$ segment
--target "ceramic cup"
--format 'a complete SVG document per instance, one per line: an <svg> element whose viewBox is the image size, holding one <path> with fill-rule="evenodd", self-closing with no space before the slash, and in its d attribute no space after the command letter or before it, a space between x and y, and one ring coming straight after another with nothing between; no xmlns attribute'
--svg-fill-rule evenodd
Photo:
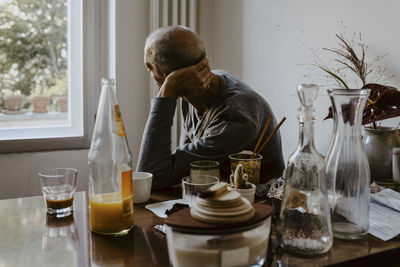
<svg viewBox="0 0 400 267"><path fill-rule="evenodd" d="M150 198L151 188L153 175L151 173L143 172L134 172L132 173L133 185L133 203L140 203L148 201Z"/></svg>

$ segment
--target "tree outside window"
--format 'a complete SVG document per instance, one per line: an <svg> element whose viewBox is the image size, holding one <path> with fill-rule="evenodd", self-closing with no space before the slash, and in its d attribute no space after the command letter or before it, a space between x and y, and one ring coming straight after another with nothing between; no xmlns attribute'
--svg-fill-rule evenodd
<svg viewBox="0 0 400 267"><path fill-rule="evenodd" d="M26 96L35 95L44 95L52 97L48 110L56 110L52 104L60 96L67 95L68 89L67 73L68 69L67 32L67 1L63 0L53 0L49 1L39 0L0 0L0 89L3 93L3 99L5 94L18 94L18 92ZM25 109L32 110L29 98L26 98L25 105ZM1 104L3 109L5 109L4 100Z"/></svg>

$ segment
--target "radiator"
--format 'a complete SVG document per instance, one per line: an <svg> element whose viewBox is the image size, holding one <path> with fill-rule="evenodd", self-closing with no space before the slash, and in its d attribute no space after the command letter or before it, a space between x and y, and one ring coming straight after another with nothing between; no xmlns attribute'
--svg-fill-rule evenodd
<svg viewBox="0 0 400 267"><path fill-rule="evenodd" d="M161 27L177 25L183 25L189 27L198 32L199 5L198 0L150 0L150 26L149 33ZM175 115L171 135L171 149L175 149L179 144L179 140L180 136L182 119L180 113L180 101L179 99ZM157 96L159 88L150 76L150 98L152 99Z"/></svg>

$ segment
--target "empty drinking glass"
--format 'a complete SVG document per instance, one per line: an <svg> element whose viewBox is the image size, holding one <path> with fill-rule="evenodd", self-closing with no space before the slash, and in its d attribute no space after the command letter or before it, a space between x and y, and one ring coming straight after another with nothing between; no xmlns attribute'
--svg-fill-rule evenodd
<svg viewBox="0 0 400 267"><path fill-rule="evenodd" d="M191 206L192 202L195 200L196 196L200 194L200 192L207 190L209 188L215 184L216 184L220 181L217 177L208 175L198 175L194 176L188 176L183 178L182 181L182 197L184 201L185 202Z"/></svg>
<svg viewBox="0 0 400 267"><path fill-rule="evenodd" d="M217 161L207 160L198 160L200 161L195 161L190 164L190 174L191 176L204 175L209 175L214 176L219 178L220 176L219 164Z"/></svg>

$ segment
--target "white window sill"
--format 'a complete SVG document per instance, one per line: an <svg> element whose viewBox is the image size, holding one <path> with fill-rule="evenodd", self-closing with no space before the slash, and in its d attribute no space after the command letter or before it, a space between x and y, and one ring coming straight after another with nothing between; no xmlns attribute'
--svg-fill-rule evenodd
<svg viewBox="0 0 400 267"><path fill-rule="evenodd" d="M3 112L4 113L0 113L0 129L5 128L5 129L14 128L40 127L45 126L43 127L56 126L67 126L69 123L68 113L55 112L39 113L28 112L24 111L18 112Z"/></svg>

